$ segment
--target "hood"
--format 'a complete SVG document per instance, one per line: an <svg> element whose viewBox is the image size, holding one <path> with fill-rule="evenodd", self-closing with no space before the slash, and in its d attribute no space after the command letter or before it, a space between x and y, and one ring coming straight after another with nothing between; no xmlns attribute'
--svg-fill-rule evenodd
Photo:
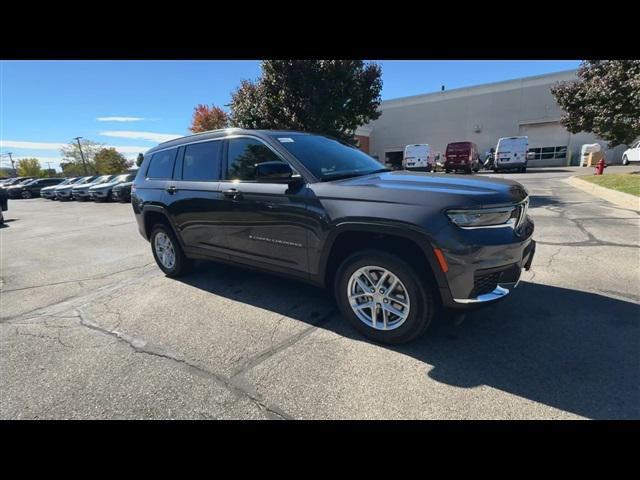
<svg viewBox="0 0 640 480"><path fill-rule="evenodd" d="M433 206L437 202L449 207L482 207L515 203L524 199L529 194L522 185L515 181L481 176L456 176L441 174L401 171L392 171L328 182L314 183L312 189L319 198L351 199L361 201L404 203L410 205L418 205L422 204Z"/></svg>
<svg viewBox="0 0 640 480"><path fill-rule="evenodd" d="M90 185L90 189L97 189L106 188L110 188L122 182L111 181L109 182L107 182L94 185Z"/></svg>
<svg viewBox="0 0 640 480"><path fill-rule="evenodd" d="M130 182L122 182L118 184L114 188L120 189L125 188L130 188L133 183L135 183L132 181L128 181Z"/></svg>

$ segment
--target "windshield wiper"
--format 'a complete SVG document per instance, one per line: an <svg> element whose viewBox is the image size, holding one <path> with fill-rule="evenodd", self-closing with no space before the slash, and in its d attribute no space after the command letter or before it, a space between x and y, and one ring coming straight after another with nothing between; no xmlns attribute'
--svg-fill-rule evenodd
<svg viewBox="0 0 640 480"><path fill-rule="evenodd" d="M347 178L353 177L362 176L390 171L390 169L386 168L376 170L363 172L352 171L348 172L338 172L325 174L321 180L322 181L330 181Z"/></svg>

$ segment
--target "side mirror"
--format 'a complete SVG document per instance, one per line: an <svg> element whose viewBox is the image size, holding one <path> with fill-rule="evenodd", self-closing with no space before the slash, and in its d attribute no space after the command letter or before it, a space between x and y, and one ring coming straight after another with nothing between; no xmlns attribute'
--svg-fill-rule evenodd
<svg viewBox="0 0 640 480"><path fill-rule="evenodd" d="M255 170L255 177L258 182L267 183L287 183L293 180L293 170L287 163L281 162L264 162L256 165Z"/></svg>

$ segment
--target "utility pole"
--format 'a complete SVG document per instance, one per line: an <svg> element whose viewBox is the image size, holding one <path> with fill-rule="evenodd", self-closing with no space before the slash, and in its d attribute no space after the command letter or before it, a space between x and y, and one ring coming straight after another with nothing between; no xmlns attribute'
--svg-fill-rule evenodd
<svg viewBox="0 0 640 480"><path fill-rule="evenodd" d="M47 172L49 176L51 173L51 166L50 168L51 162L45 162L48 166L48 172Z"/></svg>
<svg viewBox="0 0 640 480"><path fill-rule="evenodd" d="M12 168L14 172L14 176L17 176L17 172L15 168L14 162L12 158L12 152L7 152L7 154L9 157L11 162Z"/></svg>
<svg viewBox="0 0 640 480"><path fill-rule="evenodd" d="M75 137L75 138L77 141L79 148L83 164L84 170L85 175L89 175L88 174L87 168L84 156L82 150L80 140L80 139L84 137Z"/></svg>

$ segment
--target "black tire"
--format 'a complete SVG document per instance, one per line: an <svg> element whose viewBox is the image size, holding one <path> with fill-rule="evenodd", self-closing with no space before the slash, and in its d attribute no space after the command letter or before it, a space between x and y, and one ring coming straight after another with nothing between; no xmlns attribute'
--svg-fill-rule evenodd
<svg viewBox="0 0 640 480"><path fill-rule="evenodd" d="M450 173L450 169L445 169L445 173L448 174Z"/></svg>
<svg viewBox="0 0 640 480"><path fill-rule="evenodd" d="M521 168L521 173L526 173L527 169L527 167L525 166Z"/></svg>
<svg viewBox="0 0 640 480"><path fill-rule="evenodd" d="M436 306L433 287L423 278L404 260L398 256L379 250L364 250L351 255L345 259L337 270L334 283L335 287L334 293L338 307L343 317L358 331L373 341L388 344L399 344L408 342L422 335L432 322ZM377 330L361 321L351 308L348 296L348 288L349 280L353 273L364 266L374 266L381 267L389 271L401 281L406 288L410 303L409 313L405 321L395 329L389 330Z"/></svg>
<svg viewBox="0 0 640 480"><path fill-rule="evenodd" d="M625 154L622 159L622 165L629 165L630 162L629 161L627 156Z"/></svg>
<svg viewBox="0 0 640 480"><path fill-rule="evenodd" d="M190 270L192 262L186 257L172 229L163 224L156 224L152 229L150 240L152 252L155 260L159 268L169 277L178 277L185 274ZM175 260L172 267L168 268L160 259L156 250L156 236L161 233L163 233L170 239L175 255Z"/></svg>
<svg viewBox="0 0 640 480"><path fill-rule="evenodd" d="M21 197L24 199L29 199L33 197L33 195L29 190L25 190L27 191L22 192Z"/></svg>
<svg viewBox="0 0 640 480"><path fill-rule="evenodd" d="M471 167L467 167L464 169L464 173L467 174L471 174L472 172L472 171Z"/></svg>

